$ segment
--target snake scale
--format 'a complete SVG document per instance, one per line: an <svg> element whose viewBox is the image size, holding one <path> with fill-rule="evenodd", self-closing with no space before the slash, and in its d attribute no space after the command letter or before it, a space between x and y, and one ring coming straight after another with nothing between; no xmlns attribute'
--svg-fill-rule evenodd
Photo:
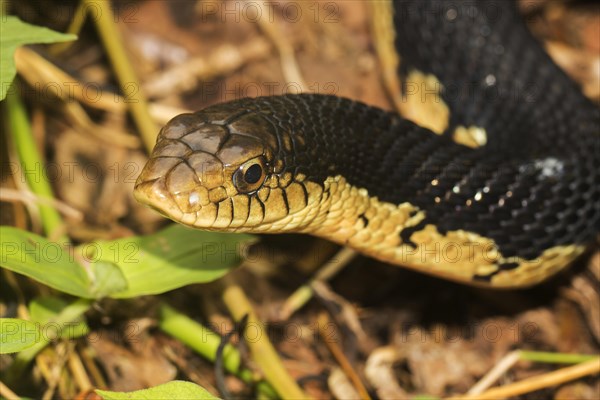
<svg viewBox="0 0 600 400"><path fill-rule="evenodd" d="M161 131L152 154L135 185L135 197L178 223L206 230L262 233L303 232L329 239L381 260L460 282L493 287L521 287L538 283L565 267L595 240L600 222L600 111L552 61L528 30L513 1L497 0L471 1L405 0L394 2L395 46L401 60L399 75L404 84L414 70L435 77L440 85L440 96L451 112L447 128L438 134L396 114L352 100L328 95L306 94L248 98L211 106L201 111L175 117ZM485 134L485 140L474 148L455 141L455 132L473 127Z"/></svg>

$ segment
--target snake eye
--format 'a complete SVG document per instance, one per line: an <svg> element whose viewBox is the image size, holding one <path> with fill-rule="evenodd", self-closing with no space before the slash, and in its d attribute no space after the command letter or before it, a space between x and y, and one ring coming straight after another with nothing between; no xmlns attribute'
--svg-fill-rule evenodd
<svg viewBox="0 0 600 400"><path fill-rule="evenodd" d="M263 183L266 177L265 168L265 163L263 157L259 157L248 161L241 166L239 168L234 174L233 179L234 184L240 193L247 193L255 191L259 189Z"/></svg>
<svg viewBox="0 0 600 400"><path fill-rule="evenodd" d="M244 178L245 182L249 184L253 184L257 183L260 179L263 173L262 168L259 164L254 164L248 168L245 172L244 174Z"/></svg>

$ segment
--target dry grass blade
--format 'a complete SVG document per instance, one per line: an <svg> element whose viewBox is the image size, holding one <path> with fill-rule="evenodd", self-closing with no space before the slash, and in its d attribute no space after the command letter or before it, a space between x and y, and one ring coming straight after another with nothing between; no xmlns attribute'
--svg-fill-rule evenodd
<svg viewBox="0 0 600 400"><path fill-rule="evenodd" d="M50 93L63 101L64 110L72 123L80 130L108 143L127 148L137 148L141 145L139 138L97 125L90 118L80 103L72 101L74 99L88 106L111 112L120 113L125 112L125 101L114 101L115 97L109 96L88 85L78 81L58 68L38 54L28 48L19 48L15 54L16 64L20 75L33 87L55 88L51 91L47 90L42 94ZM93 95L88 90L94 89Z"/></svg>
<svg viewBox="0 0 600 400"><path fill-rule="evenodd" d="M4 201L21 201L25 208L29 216L29 220L31 225L29 229L33 232L42 233L42 225L40 212L39 208L32 199L22 197L21 193L29 193L30 191L25 179L24 172L21 167L12 172L13 181L17 189L2 188L0 192L0 198ZM18 157L17 157L10 139L8 144L9 150L8 155L11 165L18 165ZM16 192L20 194L12 196L11 192ZM16 197L13 199L10 197Z"/></svg>
<svg viewBox="0 0 600 400"><path fill-rule="evenodd" d="M36 195L30 191L26 190L18 190L7 188L0 188L0 200L8 202L20 201L26 204L30 203L34 203L51 206L64 215L77 221L83 220L83 213L75 208L59 200L52 198L47 198Z"/></svg>
<svg viewBox="0 0 600 400"><path fill-rule="evenodd" d="M120 96L107 92L100 93L97 85L91 85L85 82L81 82L74 77L59 68L31 49L24 47L16 49L15 56L15 61L19 75L29 83L31 87L56 88L52 93L66 102L74 99L88 106L93 108L111 112L120 113L124 112L126 108L126 104Z"/></svg>
<svg viewBox="0 0 600 400"><path fill-rule="evenodd" d="M73 351L68 355L68 366L74 380L79 388L80 392L86 392L90 391L93 387L91 381L77 352Z"/></svg>
<svg viewBox="0 0 600 400"><path fill-rule="evenodd" d="M126 111L126 101L121 95L102 89L101 93L92 90L98 90L95 85L91 85L86 82L82 82L62 70L32 50L22 46L15 53L15 60L19 74L30 86L53 87L59 82L68 83L58 87L54 94L65 101L76 100L88 107L114 113L122 113ZM164 124L176 115L192 111L186 109L155 103L149 103L150 113L154 121L160 124Z"/></svg>
<svg viewBox="0 0 600 400"><path fill-rule="evenodd" d="M156 135L158 131L157 127L150 117L148 106L145 96L141 93L139 80L133 69L123 45L123 40L115 23L115 17L112 11L110 3L102 1L92 0L83 0L89 5L88 10L91 12L98 10L98 15L92 18L96 25L101 38L116 74L122 91L127 99L132 116L140 132L143 141L148 151L152 149L156 140Z"/></svg>
<svg viewBox="0 0 600 400"><path fill-rule="evenodd" d="M41 399L48 400L53 398L60 383L63 369L67 361L68 355L68 351L65 343L60 343L53 348L48 348L36 356L36 364L40 369L48 386Z"/></svg>
<svg viewBox="0 0 600 400"><path fill-rule="evenodd" d="M7 400L19 400L22 398L16 394L2 382L0 380L0 396L1 396Z"/></svg>
<svg viewBox="0 0 600 400"><path fill-rule="evenodd" d="M80 355L81 359L94 383L94 386L99 389L106 389L108 386L101 371L99 369L95 362L95 357L94 352L91 347L86 347L81 350Z"/></svg>
<svg viewBox="0 0 600 400"><path fill-rule="evenodd" d="M301 73L295 56L295 52L293 46L286 38L286 37L275 24L275 22L268 21L266 18L260 17L258 20L258 24L260 28L272 42L276 48L279 54L283 73L286 83L293 83L298 85L302 92L310 92ZM268 3L252 3L256 6L261 8L260 16L270 15L272 14L262 8L272 6Z"/></svg>
<svg viewBox="0 0 600 400"><path fill-rule="evenodd" d="M112 129L105 128L105 127L94 123L87 114L80 104L71 102L66 104L64 109L65 109L68 118L76 127L94 137L106 143L121 147L132 149L136 149L140 147L140 141L138 137L131 135L122 133Z"/></svg>
<svg viewBox="0 0 600 400"><path fill-rule="evenodd" d="M453 400L465 399L474 400L492 400L512 397L555 386L590 375L595 375L600 373L600 357L596 359L586 362L554 371L500 387L491 389L478 395L469 395L456 397L452 397Z"/></svg>
<svg viewBox="0 0 600 400"><path fill-rule="evenodd" d="M400 61L399 56L395 49L394 40L394 30L391 23L391 19L387 17L393 13L391 0L369 2L370 8L370 18L369 18L375 50L377 54L382 72L381 75L384 87L395 108L399 113L403 113L405 105L402 99L402 93L401 86L397 71Z"/></svg>
<svg viewBox="0 0 600 400"><path fill-rule="evenodd" d="M248 341L248 345L252 353L255 362L261 368L264 375L282 398L308 398L284 367L273 345L270 341L264 325L257 317L250 302L241 288L229 279L226 278L227 285L224 290L223 295L223 299L229 310L236 321L240 321L245 315L248 315L248 326L258 330L256 340Z"/></svg>
<svg viewBox="0 0 600 400"><path fill-rule="evenodd" d="M330 279L343 269L350 262L356 257L357 253L350 248L344 247L322 267L315 275L308 284L303 285L296 290L293 294L288 297L283 305L280 313L280 317L282 320L286 320L290 318L292 314L299 310L302 307L312 298L314 291L313 285L318 282L326 281Z"/></svg>
<svg viewBox="0 0 600 400"><path fill-rule="evenodd" d="M478 395L482 393L490 387L520 360L520 351L513 351L508 354L501 359L483 378L468 391L468 395Z"/></svg>

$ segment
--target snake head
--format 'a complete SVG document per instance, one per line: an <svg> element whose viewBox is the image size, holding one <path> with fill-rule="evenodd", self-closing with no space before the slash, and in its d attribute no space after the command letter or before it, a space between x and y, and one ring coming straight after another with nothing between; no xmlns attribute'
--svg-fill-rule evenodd
<svg viewBox="0 0 600 400"><path fill-rule="evenodd" d="M302 225L298 221L291 223L294 215L308 206L309 198L303 183L303 175L291 172L286 162L291 160L292 140L288 132L282 132L282 127L269 112L245 107L242 101L214 106L193 114L181 114L166 124L160 132L154 149L135 185L134 194L138 201L151 207L172 220L201 229L227 231L266 232L271 229L296 230Z"/></svg>

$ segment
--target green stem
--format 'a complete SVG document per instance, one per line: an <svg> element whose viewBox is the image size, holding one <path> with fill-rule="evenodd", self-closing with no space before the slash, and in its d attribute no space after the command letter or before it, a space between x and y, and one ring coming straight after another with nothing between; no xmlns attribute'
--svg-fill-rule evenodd
<svg viewBox="0 0 600 400"><path fill-rule="evenodd" d="M213 363L216 359L216 353L221 340L220 336L206 327L193 320L164 303L160 305L160 316L159 327L165 332L188 346L205 358ZM232 346L228 344L224 347L223 356L225 369L230 373L234 374L247 383L257 383L257 390L268 398L276 398L277 396L272 387L265 382L256 382L255 375L249 369L240 369L241 365L241 357L238 351Z"/></svg>
<svg viewBox="0 0 600 400"><path fill-rule="evenodd" d="M8 90L6 100L6 118L9 122L12 140L19 158L23 174L31 191L42 198L53 199L54 197L51 186L44 173L45 171L44 164L35 142L25 107L19 95L16 84L13 82L13 87ZM46 236L50 238L64 226L64 222L56 209L48 205L39 204L40 215ZM60 244L65 244L69 242L69 238L64 234L56 238Z"/></svg>
<svg viewBox="0 0 600 400"><path fill-rule="evenodd" d="M140 83L125 50L122 37L115 23L115 18L109 2L104 0L81 0L85 1L86 7L95 23L108 56L114 69L122 91L135 123L141 135L146 148L150 152L154 146L156 139L158 129L150 115L147 101L142 92Z"/></svg>
<svg viewBox="0 0 600 400"><path fill-rule="evenodd" d="M70 23L65 33L69 33L79 35L83 26L85 22L86 16L85 3L82 1L80 1L73 15L73 18ZM55 56L69 49L76 41L64 41L66 42L52 44L49 48L49 52Z"/></svg>
<svg viewBox="0 0 600 400"><path fill-rule="evenodd" d="M519 355L521 360L525 360L529 361L545 363L571 364L575 364L584 362L589 361L599 356L595 355L576 354L562 353L540 352L534 351L519 351Z"/></svg>

